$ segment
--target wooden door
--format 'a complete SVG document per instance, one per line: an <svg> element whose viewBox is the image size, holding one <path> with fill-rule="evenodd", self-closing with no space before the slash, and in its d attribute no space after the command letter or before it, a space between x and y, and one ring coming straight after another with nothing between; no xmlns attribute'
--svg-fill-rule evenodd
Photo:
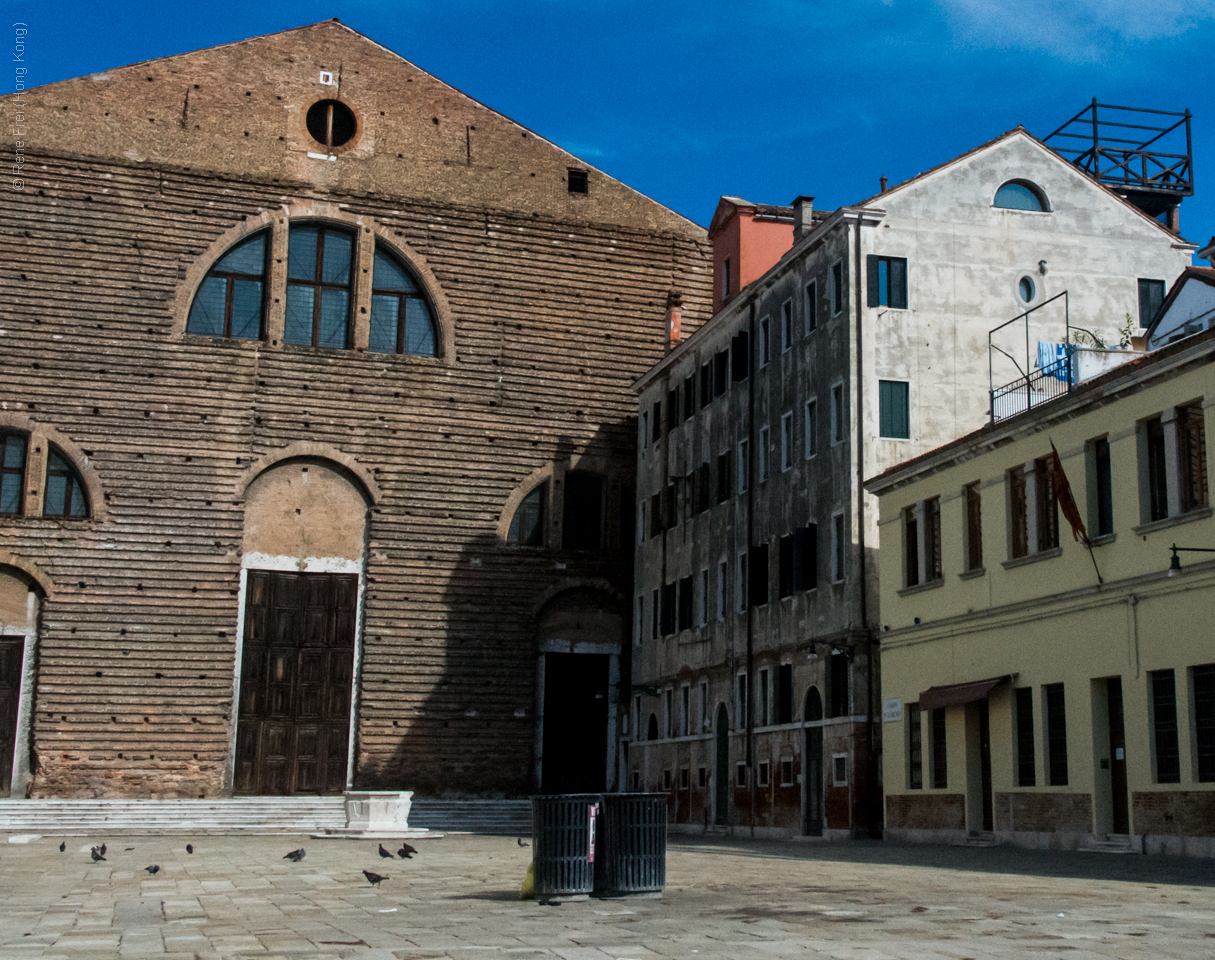
<svg viewBox="0 0 1215 960"><path fill-rule="evenodd" d="M234 793L255 795L338 794L345 789L353 670L355 620L358 576L250 571L248 575Z"/></svg>
<svg viewBox="0 0 1215 960"><path fill-rule="evenodd" d="M24 637L0 636L0 798L9 796L12 784L12 772L15 748L17 715L22 676Z"/></svg>
<svg viewBox="0 0 1215 960"><path fill-rule="evenodd" d="M992 782L989 704L987 699L979 702L979 731L982 819L982 830L990 833L994 828L993 789Z"/></svg>

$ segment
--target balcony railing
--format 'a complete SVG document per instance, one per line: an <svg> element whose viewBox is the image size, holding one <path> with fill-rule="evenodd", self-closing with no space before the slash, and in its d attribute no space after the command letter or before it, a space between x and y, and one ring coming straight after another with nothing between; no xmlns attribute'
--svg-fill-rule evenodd
<svg viewBox="0 0 1215 960"><path fill-rule="evenodd" d="M1063 357L1048 365L1036 369L1012 382L991 390L991 421L997 423L1070 392L1074 383L1073 358L1072 350L1068 347Z"/></svg>

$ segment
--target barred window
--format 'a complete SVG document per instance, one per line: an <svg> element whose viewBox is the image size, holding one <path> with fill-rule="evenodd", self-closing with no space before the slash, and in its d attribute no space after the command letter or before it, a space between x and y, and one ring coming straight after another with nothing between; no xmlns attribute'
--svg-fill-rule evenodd
<svg viewBox="0 0 1215 960"><path fill-rule="evenodd" d="M1192 673L1194 701L1195 739L1197 767L1197 781L1204 783L1215 782L1215 663L1193 667Z"/></svg>
<svg viewBox="0 0 1215 960"><path fill-rule="evenodd" d="M908 789L923 789L922 732L921 711L918 703L906 705L906 719L908 742Z"/></svg>
<svg viewBox="0 0 1215 960"><path fill-rule="evenodd" d="M1204 507L1208 504L1206 447L1203 414L1201 404L1195 403L1178 408L1178 438L1180 467L1181 511L1186 512Z"/></svg>
<svg viewBox="0 0 1215 960"><path fill-rule="evenodd" d="M1151 696L1154 757L1155 761L1155 778L1157 783L1180 783L1180 757L1174 671L1167 669L1149 672Z"/></svg>
<svg viewBox="0 0 1215 960"><path fill-rule="evenodd" d="M403 354L433 357L437 355L437 341L432 311L419 285L406 268L381 245L377 244L374 260L368 349L374 352Z"/></svg>
<svg viewBox="0 0 1215 960"><path fill-rule="evenodd" d="M186 332L194 335L259 341L264 335L264 311L269 231L263 230L237 243L208 271L197 291L188 316Z"/></svg>
<svg viewBox="0 0 1215 960"><path fill-rule="evenodd" d="M1046 685L1044 691L1047 724L1048 770L1048 778L1050 786L1068 785L1067 739L1065 709L1064 687L1062 683Z"/></svg>
<svg viewBox="0 0 1215 960"><path fill-rule="evenodd" d="M1036 786L1033 704L1033 688L1018 688L1015 692L1016 726L1016 744L1017 758L1016 762L1017 786Z"/></svg>

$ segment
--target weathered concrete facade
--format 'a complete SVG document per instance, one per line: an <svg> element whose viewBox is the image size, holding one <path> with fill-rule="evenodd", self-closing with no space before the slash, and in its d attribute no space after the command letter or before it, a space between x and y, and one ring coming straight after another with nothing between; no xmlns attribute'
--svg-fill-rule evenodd
<svg viewBox="0 0 1215 960"><path fill-rule="evenodd" d="M633 623L634 738L629 750L630 781L654 790L669 785L679 822L728 824L770 831L848 836L881 828L877 631L880 622L876 560L879 533L874 502L862 489L863 478L979 427L988 416L988 332L1006 320L1067 290L1071 321L1114 343L1127 314L1137 314L1137 277L1171 280L1185 267L1192 247L1065 162L1020 128L861 204L813 218L801 197L793 218L803 224L788 254L639 381L638 538ZM1009 208L995 194L1011 182L1039 199L1041 210ZM1033 339L1063 339L1062 309L1034 328ZM1016 367L996 354L995 385L1014 379ZM683 687L689 688L690 723L683 720Z"/></svg>
<svg viewBox="0 0 1215 960"><path fill-rule="evenodd" d="M682 293L690 329L709 315L709 252L704 231L335 21L34 89L1 101L5 121L28 129L24 187L2 211L11 254L0 267L6 294L0 313L0 429L25 451L16 506L0 518L3 635L21 638L23 682L13 741L13 795L217 797L241 788L240 711L273 708L248 703L252 649L270 646L269 698L275 697L275 644L306 634L292 697L308 685L309 642L333 658L318 676L330 742L304 772L303 720L289 728L302 793L354 787L491 795L526 793L543 774L544 658L589 642L612 678L629 671L620 632L630 593L635 434L632 382L662 354L664 308L671 291ZM346 347L289 345L295 228L313 225L347 237L351 268ZM237 242L259 236L266 245L261 338L196 336L187 329L199 284ZM380 253L404 268L433 317L433 356L374 351ZM309 110L334 100L354 113L354 136L326 147L308 132ZM512 517L530 493L542 506L534 539L512 543ZM614 710L602 719L604 757L615 758ZM599 626L593 642L564 630L581 615ZM84 493L84 510L61 509L65 481Z"/></svg>

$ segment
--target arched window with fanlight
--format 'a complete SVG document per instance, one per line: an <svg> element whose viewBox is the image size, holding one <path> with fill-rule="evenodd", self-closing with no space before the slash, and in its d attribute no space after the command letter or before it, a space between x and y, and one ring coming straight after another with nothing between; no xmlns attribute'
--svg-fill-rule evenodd
<svg viewBox="0 0 1215 960"><path fill-rule="evenodd" d="M544 541L544 528L545 506L548 484L546 482L539 485L524 497L512 518L506 539L508 543L523 546L541 546Z"/></svg>
<svg viewBox="0 0 1215 960"><path fill-rule="evenodd" d="M210 269L197 290L189 313L186 332L194 335L259 341L264 333L266 275L269 231L263 230L241 241L232 248Z"/></svg>
<svg viewBox="0 0 1215 960"><path fill-rule="evenodd" d="M328 224L307 223L291 224L288 237L288 259L284 343L343 349L351 347L351 282L354 235L348 230Z"/></svg>
<svg viewBox="0 0 1215 960"><path fill-rule="evenodd" d="M1050 206L1044 193L1037 185L1025 180L1013 180L1005 183L997 190L992 204L998 208L1040 212L1049 212Z"/></svg>
<svg viewBox="0 0 1215 960"><path fill-rule="evenodd" d="M408 269L381 244L377 244L373 265L371 314L368 347L370 351L432 357L437 356L437 341L433 313L420 286Z"/></svg>
<svg viewBox="0 0 1215 960"><path fill-rule="evenodd" d="M28 438L24 433L14 432L0 432L0 515L19 515L22 511L24 479L28 442Z"/></svg>
<svg viewBox="0 0 1215 960"><path fill-rule="evenodd" d="M82 519L88 517L88 509L84 486L80 476L66 457L52 446L48 450L48 460L43 515L48 516Z"/></svg>

